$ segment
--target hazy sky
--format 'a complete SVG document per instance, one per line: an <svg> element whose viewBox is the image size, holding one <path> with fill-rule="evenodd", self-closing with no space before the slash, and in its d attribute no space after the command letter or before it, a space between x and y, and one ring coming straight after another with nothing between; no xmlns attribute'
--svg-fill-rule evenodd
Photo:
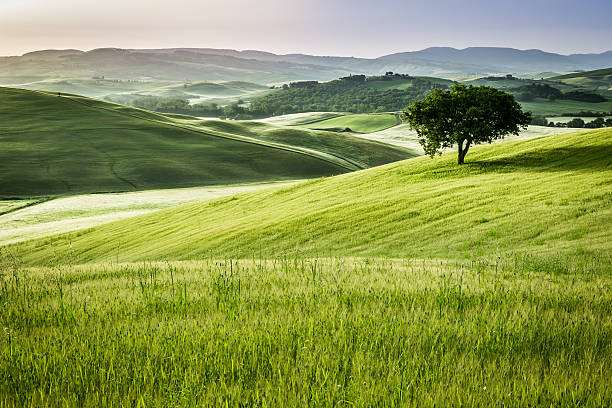
<svg viewBox="0 0 612 408"><path fill-rule="evenodd" d="M537 48L558 53L599 52L612 49L612 0L506 0L502 1L464 0L381 0L377 1L355 0L59 0L0 0L0 55L19 55L32 50L73 48L86 50L102 47L144 48L181 47L203 47L264 50L279 53L300 53L370 57L437 46L450 46L460 48L471 46L504 46L524 49Z"/></svg>

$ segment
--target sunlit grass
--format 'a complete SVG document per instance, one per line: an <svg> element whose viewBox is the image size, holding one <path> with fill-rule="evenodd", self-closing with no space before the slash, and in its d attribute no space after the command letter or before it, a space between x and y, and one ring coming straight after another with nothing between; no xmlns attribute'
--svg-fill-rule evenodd
<svg viewBox="0 0 612 408"><path fill-rule="evenodd" d="M109 264L21 269L15 260L3 264L0 295L4 305L0 316L3 332L0 338L0 405L5 406L184 406L207 405L285 406L290 405L345 406L553 405L606 406L612 402L610 366L612 359L612 296L610 275L602 272L601 259L560 272L540 271L529 257L519 256L458 262L415 259L307 259L296 256L267 260L208 259L181 263Z"/></svg>

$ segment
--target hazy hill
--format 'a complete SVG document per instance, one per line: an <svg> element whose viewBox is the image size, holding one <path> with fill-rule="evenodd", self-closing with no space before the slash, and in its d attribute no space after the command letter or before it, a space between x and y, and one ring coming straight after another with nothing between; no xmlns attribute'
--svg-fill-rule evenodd
<svg viewBox="0 0 612 408"><path fill-rule="evenodd" d="M281 55L255 50L240 51L223 49L192 49L184 48L141 50L106 48L84 52L76 50L54 50L40 51L12 57L0 57L0 83L14 83L25 78L49 78L103 75L117 78L169 80L241 80L268 83L296 80L328 80L352 73L379 74L390 71L420 75L440 76L447 78L499 73L530 73L544 71L564 72L599 69L612 66L612 51L596 54L583 54L563 55L536 50L520 50L508 48L484 47L473 47L460 50L447 47L434 47L419 51L398 53L372 59L362 58L293 54Z"/></svg>
<svg viewBox="0 0 612 408"><path fill-rule="evenodd" d="M413 153L404 149L367 141L349 135L287 128L261 123L237 123L201 120L189 117L164 115L83 97L8 88L0 88L0 185L0 197L19 197L90 192L136 190L308 178L338 174L412 157Z"/></svg>

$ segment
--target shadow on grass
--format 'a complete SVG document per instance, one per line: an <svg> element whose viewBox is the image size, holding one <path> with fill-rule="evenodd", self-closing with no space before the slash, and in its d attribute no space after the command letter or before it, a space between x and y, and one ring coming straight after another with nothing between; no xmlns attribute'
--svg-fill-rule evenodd
<svg viewBox="0 0 612 408"><path fill-rule="evenodd" d="M597 170L612 169L612 144L606 145L557 148L537 150L497 159L478 161L466 161L466 166L473 170L503 172L516 171L565 171L586 169Z"/></svg>

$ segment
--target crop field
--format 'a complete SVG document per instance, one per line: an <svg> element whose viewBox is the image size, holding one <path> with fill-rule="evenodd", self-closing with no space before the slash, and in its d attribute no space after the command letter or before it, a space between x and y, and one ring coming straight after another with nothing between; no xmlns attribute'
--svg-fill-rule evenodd
<svg viewBox="0 0 612 408"><path fill-rule="evenodd" d="M303 122L286 128L259 121L215 121L128 109L133 120L151 120L151 128L170 126L178 139L193 131L190 145L209 135L265 146L290 146L296 157L311 157L346 169L335 176L302 181L197 188L18 199L0 201L0 407L45 406L80 407L117 406L152 407L237 406L566 406L599 407L612 405L612 172L612 129L581 131L534 126L511 140L472 148L464 166L456 166L456 151L433 158L419 156L415 136L402 125L358 136L306 129ZM355 121L354 115L331 117L329 113L286 117L286 121ZM104 113L125 112L124 106L102 104ZM404 146L395 150L380 141Z"/></svg>
<svg viewBox="0 0 612 408"><path fill-rule="evenodd" d="M104 262L116 259L122 262L162 260L189 260L209 254L240 258L262 253L264 257L299 251L308 255L405 257L422 255L450 259L467 259L494 253L504 254L516 251L545 255L553 253L563 258L602 254L610 251L609 228L612 223L612 209L610 205L612 171L608 166L612 151L611 129L603 129L474 147L468 164L457 168L455 153L450 152L436 159L423 157L326 179L320 179L287 187L274 188L176 207L86 230L16 244L8 248L27 264L44 266L50 262Z"/></svg>
<svg viewBox="0 0 612 408"><path fill-rule="evenodd" d="M234 406L239 405L272 406L416 406L485 405L608 406L612 403L610 367L612 363L611 275L597 272L599 265L557 273L538 271L528 256L458 263L431 259L307 259L296 256L267 260L209 259L180 263L105 264L22 269L16 261L6 258L0 290L5 307L0 317L4 332L0 339L0 405L5 406Z"/></svg>
<svg viewBox="0 0 612 408"><path fill-rule="evenodd" d="M276 183L202 187L178 189L153 190L136 192L79 195L39 200L20 200L0 201L0 246L12 243L90 227L151 212L156 210L186 203L220 197L275 186L292 184L280 182Z"/></svg>

